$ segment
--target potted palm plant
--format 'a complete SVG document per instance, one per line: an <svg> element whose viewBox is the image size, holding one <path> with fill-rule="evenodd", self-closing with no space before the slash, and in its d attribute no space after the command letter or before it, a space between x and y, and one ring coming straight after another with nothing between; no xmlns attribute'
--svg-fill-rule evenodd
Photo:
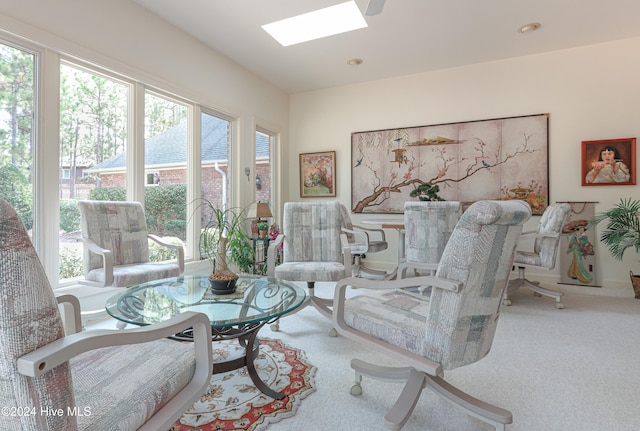
<svg viewBox="0 0 640 431"><path fill-rule="evenodd" d="M614 258L621 260L626 250L631 247L635 248L636 253L640 251L640 200L625 199L621 199L618 204L606 211L596 215L593 222L596 224L606 220L607 222L605 230L601 234L600 239L608 248ZM640 299L640 275L635 275L630 270L630 277L635 294L635 298Z"/></svg>
<svg viewBox="0 0 640 431"><path fill-rule="evenodd" d="M229 266L229 262L235 264L240 271L250 273L253 265L253 247L250 239L244 230L245 219L243 210L232 208L227 209L215 207L209 200L203 200L203 213L210 214L203 224L199 242L201 256L208 259L212 264L212 272L209 277L212 292L218 294L234 293L238 276Z"/></svg>

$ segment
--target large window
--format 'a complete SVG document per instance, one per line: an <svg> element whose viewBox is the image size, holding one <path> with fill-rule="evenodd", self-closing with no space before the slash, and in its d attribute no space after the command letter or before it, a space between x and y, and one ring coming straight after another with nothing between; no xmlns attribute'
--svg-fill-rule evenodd
<svg viewBox="0 0 640 431"><path fill-rule="evenodd" d="M187 211L187 158L189 109L186 105L170 98L147 91L145 95L145 116L144 153L146 186L155 185L155 187L145 187L145 213L150 233L162 237L165 241L182 245L186 243ZM152 241L150 258L153 262L172 258L168 249L159 247Z"/></svg>
<svg viewBox="0 0 640 431"><path fill-rule="evenodd" d="M198 260L199 222L208 216L199 214L196 201L203 198L218 206L247 205L253 200L252 196L234 196L232 161L235 154L245 154L233 146L237 138L233 132L238 126L234 119L179 96L122 75L36 46L22 47L12 42L0 41L0 196L14 206L29 230L53 286L68 286L83 278L83 248L80 236L80 216L77 204L80 199L113 200L137 200L144 203L149 230L169 241L183 242L187 260ZM258 199L272 203L271 149L273 136L260 130L256 135L256 190ZM150 251L152 260L161 260L170 257Z"/></svg>
<svg viewBox="0 0 640 431"><path fill-rule="evenodd" d="M126 200L126 149L128 137L127 123L130 85L98 73L66 63L60 65L60 134L59 163L61 172L68 172L68 175L61 175L59 186L60 208L59 276L61 280L83 276L82 245L80 238L80 218L77 201L83 199L108 200Z"/></svg>
<svg viewBox="0 0 640 431"><path fill-rule="evenodd" d="M15 208L28 230L33 228L33 203L34 119L36 113L35 104L35 76L36 58L33 53L5 44L0 44L0 196L7 201Z"/></svg>
<svg viewBox="0 0 640 431"><path fill-rule="evenodd" d="M215 206L219 208L225 206L229 207L231 203L229 177L230 179L229 158L231 135L231 121L209 113L203 112L201 116L201 143L202 183L201 197L209 201Z"/></svg>

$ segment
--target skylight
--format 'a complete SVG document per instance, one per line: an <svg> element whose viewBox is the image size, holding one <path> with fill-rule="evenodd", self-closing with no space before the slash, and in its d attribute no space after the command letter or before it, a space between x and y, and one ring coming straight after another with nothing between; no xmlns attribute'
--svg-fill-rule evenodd
<svg viewBox="0 0 640 431"><path fill-rule="evenodd" d="M366 27L368 26L359 9L354 1L350 1L289 18L261 26L266 31L283 46L288 46Z"/></svg>

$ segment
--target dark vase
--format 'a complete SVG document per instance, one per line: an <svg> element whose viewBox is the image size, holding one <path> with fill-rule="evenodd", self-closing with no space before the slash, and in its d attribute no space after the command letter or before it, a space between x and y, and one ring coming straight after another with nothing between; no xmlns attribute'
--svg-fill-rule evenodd
<svg viewBox="0 0 640 431"><path fill-rule="evenodd" d="M218 295L235 293L237 278L233 279L223 280L218 280L209 278L211 292Z"/></svg>

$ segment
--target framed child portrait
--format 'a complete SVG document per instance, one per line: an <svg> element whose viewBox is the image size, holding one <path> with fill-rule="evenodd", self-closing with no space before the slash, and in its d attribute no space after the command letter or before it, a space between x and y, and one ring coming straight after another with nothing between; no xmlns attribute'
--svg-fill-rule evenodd
<svg viewBox="0 0 640 431"><path fill-rule="evenodd" d="M624 138L617 139L586 141L582 141L582 186L621 185L636 185L636 138Z"/></svg>
<svg viewBox="0 0 640 431"><path fill-rule="evenodd" d="M336 197L336 151L330 151L328 152L305 153L299 154L300 174L300 197Z"/></svg>

